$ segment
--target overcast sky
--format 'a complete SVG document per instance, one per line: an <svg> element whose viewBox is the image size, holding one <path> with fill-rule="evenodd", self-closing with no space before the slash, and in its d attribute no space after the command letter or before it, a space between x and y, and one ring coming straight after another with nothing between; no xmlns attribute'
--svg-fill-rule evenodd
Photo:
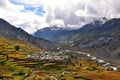
<svg viewBox="0 0 120 80"><path fill-rule="evenodd" d="M32 34L37 30L42 28L45 27L56 25L60 27L68 27L77 28L81 27L86 24L91 22L95 19L102 19L100 18L105 17L108 19L115 18L119 18L120 16L120 0L0 0L0 18L2 18L6 20L17 27L20 27L29 33Z"/></svg>

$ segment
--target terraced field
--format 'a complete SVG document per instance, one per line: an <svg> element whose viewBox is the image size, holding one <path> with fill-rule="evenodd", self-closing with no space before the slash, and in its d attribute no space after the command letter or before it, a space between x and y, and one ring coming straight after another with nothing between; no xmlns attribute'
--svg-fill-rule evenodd
<svg viewBox="0 0 120 80"><path fill-rule="evenodd" d="M68 53L70 52L66 53L71 55L70 60L71 62L68 64L63 61L54 61L46 60L36 61L29 58L29 54L30 55L34 54L38 52L41 53L45 52L44 51L36 47L22 41L13 39L14 40L4 38L0 38L0 80L120 80L120 72L118 71L114 71L110 68L101 66L103 65L103 63L99 63L96 61L92 60L88 58L83 55L76 54L74 53ZM19 49L16 49L15 46L19 46ZM78 57L80 58L75 58Z"/></svg>

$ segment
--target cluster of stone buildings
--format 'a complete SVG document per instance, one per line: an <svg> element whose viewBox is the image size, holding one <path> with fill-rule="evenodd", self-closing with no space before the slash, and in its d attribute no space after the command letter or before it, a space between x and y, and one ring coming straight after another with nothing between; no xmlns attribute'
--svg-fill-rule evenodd
<svg viewBox="0 0 120 80"><path fill-rule="evenodd" d="M69 58L69 56L63 51L46 51L43 53L36 53L32 55L29 55L28 58L38 61L44 60L57 61L62 61Z"/></svg>

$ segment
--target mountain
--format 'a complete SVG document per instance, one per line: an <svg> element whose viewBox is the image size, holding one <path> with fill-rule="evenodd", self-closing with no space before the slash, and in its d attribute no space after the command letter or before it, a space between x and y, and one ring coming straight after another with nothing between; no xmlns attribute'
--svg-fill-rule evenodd
<svg viewBox="0 0 120 80"><path fill-rule="evenodd" d="M120 19L112 19L110 20L109 20L103 23L100 21L95 21L92 23L86 25L79 29L75 30L71 30L67 31L64 30L60 31L62 30L53 31L54 34L55 31L55 35L58 34L63 34L60 32L65 31L66 33L67 34L60 35L56 37L59 44L63 49L69 49L78 50L90 53L97 56L101 58L103 58L109 61L117 63L117 64L120 63ZM43 31L40 31L40 35L41 34L47 33L48 35L49 33L46 32L48 31L44 29ZM51 38L52 38L54 39L55 38L51 36ZM39 32L38 30L37 34ZM50 32L50 27L49 30ZM51 32L50 35L51 34L52 34Z"/></svg>
<svg viewBox="0 0 120 80"><path fill-rule="evenodd" d="M97 58L95 61L90 59L94 58L94 56L92 56L83 52L77 51L68 50L52 51L45 51L31 44L25 42L28 42L26 38L28 38L29 35L31 39L31 35L28 34L22 30L13 26L9 27L11 26L8 24L3 20L2 19L0 26L1 31L0 32L0 74L0 80L55 80L59 79L62 80L76 80L74 79L81 80L79 79L87 80L91 80L96 79L101 80L105 79L110 80L119 80L120 69L110 64L111 65L106 65L109 64L105 61ZM95 28L99 28L97 27L90 26L92 27L88 29L88 27L85 28L88 33L90 31L88 30L92 30ZM80 30L79 29L77 33L76 33L77 35ZM54 30L58 30L58 27L57 29L55 28ZM117 40L118 39L113 40L116 42ZM45 76L42 75L47 75L47 77ZM32 38L36 38L34 37L32 36ZM73 32L74 33L73 35L75 35L75 33ZM71 37L72 38L74 36L71 36ZM118 38L118 36L115 37ZM114 47L113 50L115 49ZM102 60L102 64L101 62Z"/></svg>
<svg viewBox="0 0 120 80"><path fill-rule="evenodd" d="M75 45L82 44L77 47L81 48L93 46L96 44L98 45L98 41L100 41L105 42L101 40L107 39L105 40L106 42L110 40L110 38L111 38L116 35L116 36L120 34L119 33L120 27L119 28L120 24L120 19L114 19L110 20L107 22L103 24L95 26L94 25L90 26L87 26L91 24L89 24L80 29L80 32L75 34L72 36L71 37L69 40L70 41L74 41L72 42L77 44ZM90 44L85 46L85 44L89 44L87 43L92 43ZM97 42L93 44L92 42ZM90 28L87 28L88 27Z"/></svg>
<svg viewBox="0 0 120 80"><path fill-rule="evenodd" d="M80 32L75 34L71 36L69 36L69 39L64 39L65 40L70 44L67 44L67 46L72 45L71 47L74 47L80 50L85 52L92 53L92 54L97 56L101 58L103 58L109 61L119 64L120 62L120 19L112 19L103 24L95 26L91 26L90 28L90 25L88 30L85 25L84 27L80 29ZM91 24L87 24L89 25ZM63 37L65 38L65 36Z"/></svg>
<svg viewBox="0 0 120 80"><path fill-rule="evenodd" d="M39 30L34 33L34 36L43 38L49 40L53 42L58 42L59 38L58 40L59 37L70 33L71 31L71 30L61 27L54 26L52 27L47 27Z"/></svg>
<svg viewBox="0 0 120 80"><path fill-rule="evenodd" d="M43 38L38 38L33 36L29 34L23 30L19 28L17 28L10 24L6 21L2 19L0 19L0 36L2 36L8 38L19 39L32 44L43 49L47 50L51 49L55 49L55 47L50 41L42 39Z"/></svg>
<svg viewBox="0 0 120 80"><path fill-rule="evenodd" d="M87 31L92 29L93 28L97 27L101 24L103 23L100 21L93 21L95 22L86 25L82 28L78 29L73 29L73 30L67 27L67 28L62 27L58 27L54 26L55 27L49 27L43 28L39 30L34 33L34 36L43 38L49 40L53 42L60 43L60 44L63 43L68 42L68 41L71 37L72 36L78 33L83 33Z"/></svg>

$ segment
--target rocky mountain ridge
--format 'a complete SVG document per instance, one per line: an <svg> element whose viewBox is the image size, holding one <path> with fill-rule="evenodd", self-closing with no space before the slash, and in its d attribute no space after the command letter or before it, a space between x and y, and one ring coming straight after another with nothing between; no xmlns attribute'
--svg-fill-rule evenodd
<svg viewBox="0 0 120 80"><path fill-rule="evenodd" d="M107 22L101 24L101 22L97 21L96 21L93 23L88 24L81 28L76 30L70 30L67 34L58 36L56 42L58 42L63 49L71 49L78 50L90 53L102 58L107 59L109 61L115 61L113 62L118 63L120 62L119 58L120 59L119 53L120 49L120 41L119 43L120 39L120 20L119 18L117 19L113 19L106 21ZM57 32L60 34L62 33Z"/></svg>
<svg viewBox="0 0 120 80"><path fill-rule="evenodd" d="M7 37L5 38L10 38L19 39L25 41L34 45L43 49L55 49L55 47L50 41L42 39L43 38L38 38L33 36L29 34L23 30L19 28L17 28L10 24L6 21L2 19L0 19L0 36Z"/></svg>

